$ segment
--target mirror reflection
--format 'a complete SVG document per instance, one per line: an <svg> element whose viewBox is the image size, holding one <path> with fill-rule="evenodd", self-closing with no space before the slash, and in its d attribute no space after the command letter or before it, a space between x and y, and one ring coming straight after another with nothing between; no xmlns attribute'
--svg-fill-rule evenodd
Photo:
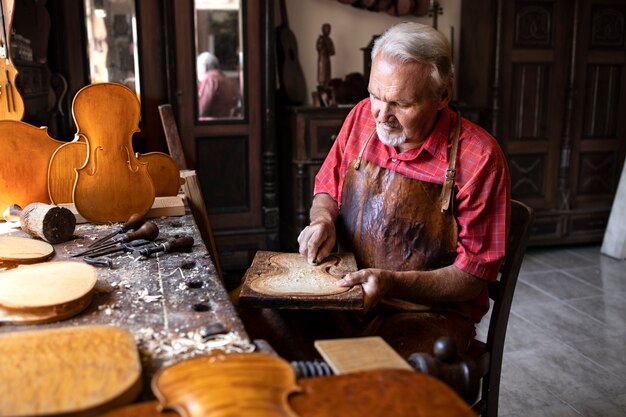
<svg viewBox="0 0 626 417"><path fill-rule="evenodd" d="M243 118L243 98L243 48L241 32L241 0L195 0L196 37L197 86L198 102L198 117L202 120L220 118Z"/></svg>
<svg viewBox="0 0 626 417"><path fill-rule="evenodd" d="M106 82L115 82L123 84L135 91L139 97L140 89L137 42L137 29L135 9L135 0L84 0L86 25L88 42L88 54L91 83Z"/></svg>

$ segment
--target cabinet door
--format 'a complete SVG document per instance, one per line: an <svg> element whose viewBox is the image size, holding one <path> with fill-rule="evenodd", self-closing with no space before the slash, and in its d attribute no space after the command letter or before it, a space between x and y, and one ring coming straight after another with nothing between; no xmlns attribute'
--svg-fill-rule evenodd
<svg viewBox="0 0 626 417"><path fill-rule="evenodd" d="M626 31L624 24L626 17L626 5L623 0L580 1L578 25L578 44L574 62L576 93L572 123L573 138L569 181L571 192L571 204L573 209L585 209L610 208L619 180L623 162L626 140ZM572 231L594 228L602 232L606 224L606 214L603 222L597 220L588 224L572 222Z"/></svg>
<svg viewBox="0 0 626 417"><path fill-rule="evenodd" d="M236 254L238 241L242 248L253 247L258 250L259 235L277 233L277 205L275 201L275 175L272 170L274 162L270 104L273 85L266 68L270 60L268 7L272 2L255 0L235 0L215 3L189 0L173 1L176 54L176 111L183 148L189 167L197 171L216 238L218 249L222 253L228 245L229 259L244 259L246 254ZM222 76L230 82L229 87L239 91L239 102L235 105L220 103L219 107L224 112L201 114L200 90L202 75L198 57L207 51L219 59ZM243 268L250 266L243 263L239 265L225 265L225 268Z"/></svg>
<svg viewBox="0 0 626 417"><path fill-rule="evenodd" d="M564 123L563 119L570 46L570 27L572 8L569 0L541 1L518 0L513 2L501 1L503 26L501 51L502 75L502 87L501 92L502 108L500 128L497 133L508 156L511 175L512 197L523 200L536 209L558 209L557 181L559 174L560 144Z"/></svg>

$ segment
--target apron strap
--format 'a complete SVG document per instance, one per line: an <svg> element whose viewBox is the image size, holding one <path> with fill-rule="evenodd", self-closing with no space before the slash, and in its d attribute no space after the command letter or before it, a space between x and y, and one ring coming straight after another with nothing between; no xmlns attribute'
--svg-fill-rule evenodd
<svg viewBox="0 0 626 417"><path fill-rule="evenodd" d="M360 168L361 163L363 154L376 129L375 130L375 125L370 132L359 153L357 158L354 163L354 169L357 170Z"/></svg>
<svg viewBox="0 0 626 417"><path fill-rule="evenodd" d="M452 192L454 184L456 159L460 134L461 128L461 116L460 111L457 110L457 120L455 132L452 141L451 151L450 151L448 168L446 172L445 180L442 188L441 199L441 212L446 211L450 206L452 196Z"/></svg>

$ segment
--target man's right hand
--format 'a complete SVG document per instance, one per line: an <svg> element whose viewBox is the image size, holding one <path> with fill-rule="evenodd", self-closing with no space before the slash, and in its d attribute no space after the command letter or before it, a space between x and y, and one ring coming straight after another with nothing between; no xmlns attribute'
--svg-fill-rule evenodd
<svg viewBox="0 0 626 417"><path fill-rule="evenodd" d="M307 258L307 261L311 264L316 264L320 262L330 254L335 244L336 238L334 223L330 222L317 221L312 223L303 230L298 237L299 249L299 253Z"/></svg>
<svg viewBox="0 0 626 417"><path fill-rule="evenodd" d="M339 211L337 203L327 193L319 193L313 199L310 213L311 223L300 234L298 238L299 250L300 254L307 257L307 261L311 264L315 264L320 262L330 254L336 242L336 235L334 223Z"/></svg>

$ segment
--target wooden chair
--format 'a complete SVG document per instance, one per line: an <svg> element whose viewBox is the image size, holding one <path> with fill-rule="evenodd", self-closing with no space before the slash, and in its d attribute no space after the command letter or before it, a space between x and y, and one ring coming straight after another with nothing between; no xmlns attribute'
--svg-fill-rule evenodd
<svg viewBox="0 0 626 417"><path fill-rule="evenodd" d="M188 170L183 151L178 130L170 103L158 106L170 154L177 164L181 172L181 177L185 179L183 187L187 202L206 247L214 264L219 277L223 281L223 274L213 233L212 228L199 179L195 170Z"/></svg>
<svg viewBox="0 0 626 417"><path fill-rule="evenodd" d="M472 406L473 410L483 417L496 417L498 413L498 405L502 358L511 305L519 273L526 250L527 243L534 217L534 210L521 202L515 200L511 200L510 228L505 259L500 269L500 277L498 281L489 283L489 295L493 302L486 343L474 339L468 352L468 356L475 359L478 366L479 373L482 377L482 382L480 399Z"/></svg>
<svg viewBox="0 0 626 417"><path fill-rule="evenodd" d="M489 283L489 296L493 301L492 311L488 329L486 342L473 340L466 354L460 356L456 354L456 347L450 338L442 338L437 341L434 348L434 357L423 353L414 353L408 361L419 371L438 377L452 387L466 401L473 404L472 409L478 414L484 417L496 417L498 413L499 390L503 352L506 333L512 300L520 269L525 253L531 225L534 218L533 209L518 201L512 199L510 227L505 259L500 269L499 281ZM481 396L476 400L479 390Z"/></svg>

